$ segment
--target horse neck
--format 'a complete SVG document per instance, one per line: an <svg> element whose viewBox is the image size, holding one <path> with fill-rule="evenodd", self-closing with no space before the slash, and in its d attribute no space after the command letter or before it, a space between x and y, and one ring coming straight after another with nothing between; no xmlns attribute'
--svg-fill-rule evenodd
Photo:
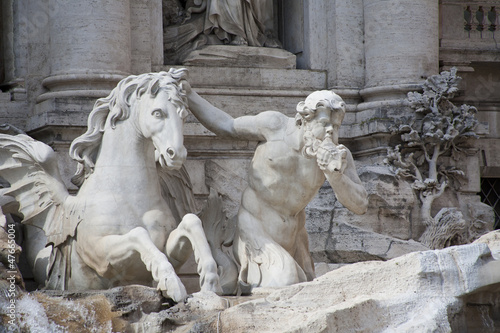
<svg viewBox="0 0 500 333"><path fill-rule="evenodd" d="M154 147L151 141L142 137L129 119L117 123L114 129L107 126L104 133L99 153L96 162L93 176L126 180L126 183L134 186L138 183L146 185L152 182L157 182L156 166L154 158Z"/></svg>

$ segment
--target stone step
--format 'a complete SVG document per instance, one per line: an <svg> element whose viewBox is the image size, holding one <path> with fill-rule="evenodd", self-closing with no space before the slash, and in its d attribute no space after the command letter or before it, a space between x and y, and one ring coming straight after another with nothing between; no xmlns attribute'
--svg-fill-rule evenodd
<svg viewBox="0 0 500 333"><path fill-rule="evenodd" d="M4 103L12 101L11 100L11 94L8 92L0 92L0 103Z"/></svg>
<svg viewBox="0 0 500 333"><path fill-rule="evenodd" d="M268 95L273 96L273 91L282 91L278 94L283 96L283 91L313 91L322 89L326 89L326 71L293 69L254 68L232 67L213 67L183 66L189 70L189 81L193 87L200 89L204 88L208 94L211 89L217 89L219 93L226 93L225 89L230 89L236 95L238 90L245 89L244 95L252 94L252 90L261 91L271 91ZM161 70L167 70L171 67L165 66Z"/></svg>
<svg viewBox="0 0 500 333"><path fill-rule="evenodd" d="M254 47L230 45L206 45L199 49L191 52L183 62L184 65L195 65L207 67L235 67L258 68L273 68L294 69L296 66L296 56L288 51L279 48L259 47Z"/></svg>

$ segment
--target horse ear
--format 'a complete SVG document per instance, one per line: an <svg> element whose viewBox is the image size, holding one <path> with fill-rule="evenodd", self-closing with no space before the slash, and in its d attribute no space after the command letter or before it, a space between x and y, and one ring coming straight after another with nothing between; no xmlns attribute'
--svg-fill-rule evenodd
<svg viewBox="0 0 500 333"><path fill-rule="evenodd" d="M160 84L159 79L155 79L151 86L150 91L151 95L155 96L159 90L160 86Z"/></svg>

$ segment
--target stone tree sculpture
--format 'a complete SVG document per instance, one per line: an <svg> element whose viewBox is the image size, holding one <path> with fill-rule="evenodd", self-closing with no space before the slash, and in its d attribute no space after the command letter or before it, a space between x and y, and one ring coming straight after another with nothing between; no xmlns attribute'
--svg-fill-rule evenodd
<svg viewBox="0 0 500 333"><path fill-rule="evenodd" d="M413 92L408 93L409 106L415 110L415 114L411 116L400 120L394 127L394 133L400 134L402 143L394 148L389 148L386 162L392 166L397 176L412 181L412 186L421 203L420 214L426 229L420 239L423 244L434 249L466 242L463 235L466 225L462 212L455 208L443 208L434 216L430 215L433 202L442 195L447 187L460 178L465 177L464 171L457 167L445 164L443 158L448 157L456 161L465 157L464 153L469 139L478 138L475 131L478 122L475 116L477 108L467 105L456 106L450 101L458 91L457 87L461 79L456 74L456 69L452 68L449 72L445 71L438 75L431 76L423 83L423 93Z"/></svg>

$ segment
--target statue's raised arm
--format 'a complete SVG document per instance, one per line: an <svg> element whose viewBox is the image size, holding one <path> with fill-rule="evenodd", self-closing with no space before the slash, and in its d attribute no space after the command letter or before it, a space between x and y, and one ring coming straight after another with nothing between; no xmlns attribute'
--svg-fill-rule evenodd
<svg viewBox="0 0 500 333"><path fill-rule="evenodd" d="M263 112L255 116L245 116L234 118L227 113L214 106L197 94L191 87L187 81L182 81L183 88L186 92L186 96L188 100L189 109L195 116L205 127L219 136L224 137L229 137L241 140L250 140L265 141L272 137L285 128L288 118L279 112L271 111Z"/></svg>

